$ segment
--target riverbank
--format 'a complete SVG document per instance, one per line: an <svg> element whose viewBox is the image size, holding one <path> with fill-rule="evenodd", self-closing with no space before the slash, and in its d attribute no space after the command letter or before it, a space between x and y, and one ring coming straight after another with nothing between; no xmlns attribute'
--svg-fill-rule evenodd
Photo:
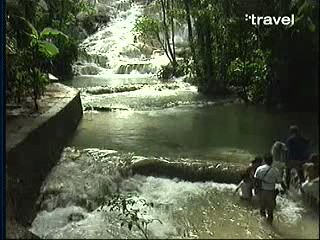
<svg viewBox="0 0 320 240"><path fill-rule="evenodd" d="M38 197L40 188L43 181L51 169L56 163L60 156L62 150L69 140L77 126L82 116L82 106L79 91L61 84L55 83L48 86L46 94L39 102L40 110L36 113L26 100L21 106L10 107L7 111L6 138L6 179L7 217L6 222L7 238L33 238L32 234L27 231L24 227L28 227L33 220L37 211L35 204Z"/></svg>

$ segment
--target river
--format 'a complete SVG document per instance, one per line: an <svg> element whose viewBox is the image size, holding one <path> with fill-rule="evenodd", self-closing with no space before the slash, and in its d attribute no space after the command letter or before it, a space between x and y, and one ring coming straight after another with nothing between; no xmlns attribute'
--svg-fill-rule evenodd
<svg viewBox="0 0 320 240"><path fill-rule="evenodd" d="M147 211L141 217L148 220L160 219L149 224L147 234L151 238L319 238L319 218L313 211L305 207L301 201L283 196L277 198L278 203L273 227L269 227L260 219L257 207L241 201L237 195L232 195L237 185L211 182L190 182L175 178L171 179L149 176L123 174L120 170L142 160L162 160L175 162L184 161L229 162L245 166L256 156L269 152L274 140L284 140L291 124L297 124L304 135L312 140L312 149L318 153L318 115L311 113L285 112L269 110L263 106L246 106L232 99L222 99L208 98L198 93L196 87L184 82L182 78L166 82L159 81L155 76L156 70L166 61L165 56L158 53L148 58L138 51L133 43L134 36L131 31L136 18L143 13L143 5L126 3L129 1L106 1L112 7L118 11L109 24L84 41L82 45L92 57L81 60L76 67L80 75L65 83L80 89L82 102L85 110L84 115L69 145L64 151L58 164L49 175L43 185L38 203L40 210L31 227L32 232L43 238L144 238L142 233L136 226L130 231L126 225L122 227L119 212L110 210L105 204L113 193L134 194L131 199L144 199L153 204L153 208L136 203L138 209Z"/></svg>

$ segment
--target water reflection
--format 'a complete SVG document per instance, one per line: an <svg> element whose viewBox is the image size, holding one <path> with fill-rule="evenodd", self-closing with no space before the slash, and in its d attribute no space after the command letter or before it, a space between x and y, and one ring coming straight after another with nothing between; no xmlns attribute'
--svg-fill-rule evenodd
<svg viewBox="0 0 320 240"><path fill-rule="evenodd" d="M71 144L81 148L93 147L118 149L145 155L168 156L176 156L206 158L211 157L225 149L225 155L246 153L251 154L263 154L269 150L274 140L286 138L289 124L294 123L298 124L303 134L307 137L311 138L314 151L318 151L318 133L317 116L312 114L285 113L272 113L253 106L234 105L224 106L215 106L203 108L174 108L149 112L140 111L124 113L122 112L98 113L94 115L94 121L90 120L87 113L81 122Z"/></svg>

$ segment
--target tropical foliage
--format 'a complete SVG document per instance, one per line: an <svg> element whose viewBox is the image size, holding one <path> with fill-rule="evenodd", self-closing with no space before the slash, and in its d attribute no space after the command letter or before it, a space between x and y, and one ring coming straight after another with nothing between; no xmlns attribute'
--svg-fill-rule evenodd
<svg viewBox="0 0 320 240"><path fill-rule="evenodd" d="M187 71L190 81L197 84L200 91L206 94L217 95L233 92L248 102L265 102L273 104L279 103L292 107L298 107L298 105L305 105L305 101L296 100L302 98L306 100L311 108L316 107L318 77L317 73L318 63L319 3L311 0L259 1L241 0L227 0L223 1L215 0L154 0L153 5L153 13L138 20L136 24L136 30L146 44L158 42L170 60L170 65L164 67L159 74L160 77L171 77L177 74L178 65L183 65L183 69ZM288 16L295 15L295 24L291 26L275 26L252 25L246 21L244 16L251 13L262 16ZM180 62L176 55L178 51L174 38L175 34L181 26L187 28L189 46L185 51L185 60Z"/></svg>
<svg viewBox="0 0 320 240"><path fill-rule="evenodd" d="M38 32L31 23L22 17L13 17L15 22L20 25L21 29L18 38L24 41L20 43L21 47L17 47L18 40L8 38L6 46L7 68L7 89L8 93L7 96L9 99L13 97L19 103L23 97L30 96L33 98L35 105L37 111L38 109L37 99L44 93L44 88L48 80L48 76L47 74L50 68L50 61L59 54L59 49L52 42L52 40L57 38L64 39L64 41L68 41L68 37L61 32L47 27L40 32Z"/></svg>
<svg viewBox="0 0 320 240"><path fill-rule="evenodd" d="M77 59L79 36L77 36L77 24L76 17L78 13L92 14L92 7L86 1L78 0L61 0L57 1L33 0L21 0L17 1L7 1L6 18L6 65L7 85L6 89L7 95L7 101L20 102L25 98L29 96L33 98L36 110L38 110L37 100L44 93L45 87L48 82L48 74L51 73L61 77L72 73L72 64Z"/></svg>

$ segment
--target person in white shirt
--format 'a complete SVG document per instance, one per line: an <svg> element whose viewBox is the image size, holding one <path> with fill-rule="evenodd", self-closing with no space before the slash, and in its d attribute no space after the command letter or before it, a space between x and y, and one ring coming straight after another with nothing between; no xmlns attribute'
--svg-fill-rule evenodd
<svg viewBox="0 0 320 240"><path fill-rule="evenodd" d="M267 155L264 159L265 164L257 168L254 175L255 181L260 182L260 190L258 194L260 209L260 214L262 217L266 217L266 211L267 213L267 221L272 224L273 218L273 211L276 205L276 197L277 193L275 187L275 183L280 183L283 189L283 194L286 190L286 187L283 181L279 170L274 167L272 167L273 159L271 155Z"/></svg>

